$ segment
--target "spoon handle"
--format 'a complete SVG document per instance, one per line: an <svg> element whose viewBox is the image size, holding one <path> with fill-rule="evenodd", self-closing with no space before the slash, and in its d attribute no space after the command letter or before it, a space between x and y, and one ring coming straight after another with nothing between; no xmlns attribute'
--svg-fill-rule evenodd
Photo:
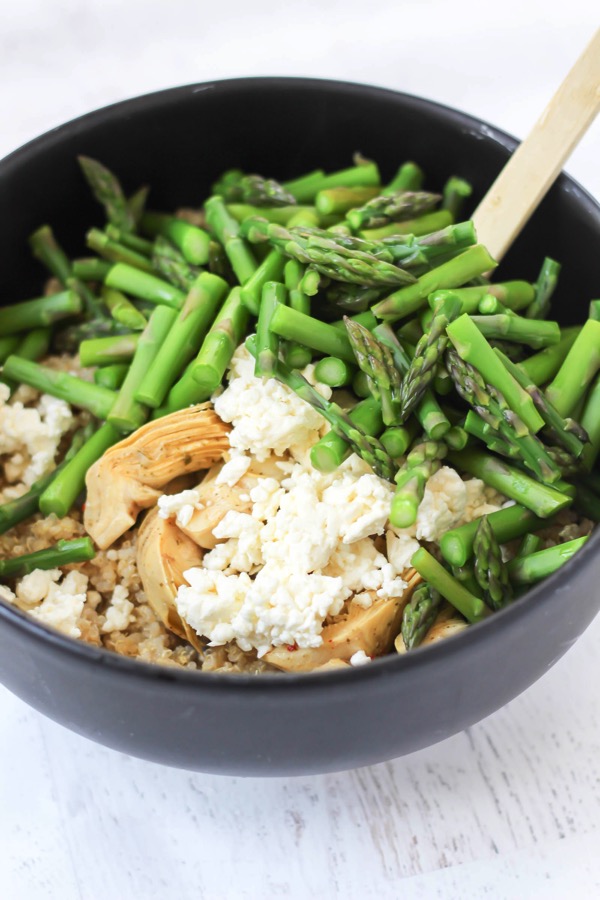
<svg viewBox="0 0 600 900"><path fill-rule="evenodd" d="M473 216L479 243L485 245L492 256L499 262L535 210L558 175L567 159L600 110L600 28L589 44L565 78L528 136L518 147L500 173L477 208Z"/></svg>

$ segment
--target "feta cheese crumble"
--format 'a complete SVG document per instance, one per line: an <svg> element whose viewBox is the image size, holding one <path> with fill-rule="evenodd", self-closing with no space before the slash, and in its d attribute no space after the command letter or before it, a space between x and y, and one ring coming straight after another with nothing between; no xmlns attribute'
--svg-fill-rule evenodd
<svg viewBox="0 0 600 900"><path fill-rule="evenodd" d="M82 635L77 623L82 614L87 597L88 577L76 570L69 571L64 577L60 569L35 570L17 581L14 595L4 587L5 599L14 599L27 608L28 613L45 624L49 625L71 637L78 638Z"/></svg>
<svg viewBox="0 0 600 900"><path fill-rule="evenodd" d="M133 603L129 601L127 588L122 585L116 585L109 605L106 611L106 619L101 630L105 633L116 631L122 632L126 630L131 620L134 607Z"/></svg>
<svg viewBox="0 0 600 900"><path fill-rule="evenodd" d="M184 527L188 525L195 510L203 508L200 499L200 495L197 490L189 489L176 494L160 496L158 500L158 514L160 518L167 519L174 517L178 525Z"/></svg>

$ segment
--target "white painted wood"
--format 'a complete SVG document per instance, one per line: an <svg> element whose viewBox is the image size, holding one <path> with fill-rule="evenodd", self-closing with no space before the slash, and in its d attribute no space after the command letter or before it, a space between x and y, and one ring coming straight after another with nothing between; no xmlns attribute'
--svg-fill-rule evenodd
<svg viewBox="0 0 600 900"><path fill-rule="evenodd" d="M571 895L587 900L600 896L600 675L600 619L566 656L530 690L481 724L417 755L357 771L325 776L269 780L226 778L183 772L136 760L86 741L47 720L0 688L0 898L10 900L250 900L260 897L299 900L397 900L562 900ZM385 0L367 6L358 0L291 5L233 0L228 6L174 0L167 6L157 0L22 0L17 4L0 3L0 82L8 87L0 93L0 154L79 113L123 97L173 84L244 74L308 74L371 81L457 105L522 137L568 66L599 23L589 0L572 0L567 11L548 0L504 0L501 17L496 6L466 1L458 7L436 0L400 4ZM600 197L599 130L597 122L572 157L568 169L595 195Z"/></svg>

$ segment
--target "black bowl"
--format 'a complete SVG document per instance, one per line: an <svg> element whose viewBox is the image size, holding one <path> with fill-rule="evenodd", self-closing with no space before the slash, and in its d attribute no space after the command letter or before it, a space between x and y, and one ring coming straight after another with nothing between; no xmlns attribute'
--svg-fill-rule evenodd
<svg viewBox="0 0 600 900"><path fill-rule="evenodd" d="M510 607L442 644L379 660L359 669L317 674L250 677L195 673L137 662L67 639L0 601L0 676L5 685L33 707L82 735L131 754L175 766L208 772L253 775L280 775L330 771L379 762L426 747L473 724L518 695L558 660L589 624L600 607L595 555L600 542L600 530L568 564ZM34 295L44 274L31 263L26 241L29 232L49 221L68 250L81 253L82 234L100 216L83 185L74 157L81 152L97 157L117 172L131 191L142 183L151 184L153 206L169 208L201 202L215 176L232 165L286 179L317 167L333 169L348 165L354 150L379 161L385 178L406 158L420 162L431 185L439 187L451 173L470 178L478 201L516 145L513 138L464 114L420 99L372 87L326 81L268 78L236 80L178 88L120 103L82 117L31 142L0 163L0 296L8 301ZM501 275L534 278L545 253L564 262L556 311L563 322L583 320L590 297L600 294L597 258L600 241L600 208L571 178L562 175L504 262Z"/></svg>

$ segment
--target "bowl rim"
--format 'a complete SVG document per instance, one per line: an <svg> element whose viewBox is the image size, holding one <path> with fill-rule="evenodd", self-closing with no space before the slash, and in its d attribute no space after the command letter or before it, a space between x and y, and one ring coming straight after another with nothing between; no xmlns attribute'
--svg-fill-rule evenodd
<svg viewBox="0 0 600 900"><path fill-rule="evenodd" d="M198 691L202 686L228 693L269 692L318 689L320 695L327 686L334 688L341 683L367 683L375 679L432 664L434 659L452 659L470 645L490 639L490 635L511 629L518 619L527 620L543 602L548 587L553 591L567 591L571 574L577 566L591 564L600 542L599 527L580 550L556 572L527 591L510 605L464 630L431 646L419 647L405 654L392 654L374 659L367 665L322 672L280 673L262 673L258 676L240 673L232 677L224 677L223 673L188 669L131 658L68 636L36 620L0 596L0 627L8 626L24 632L37 644L51 647L86 664L99 665L145 680L149 678ZM63 136L75 133L88 124L100 125L121 112L137 113L187 95L212 90L231 93L254 88L317 89L324 87L335 92L400 98L405 106L430 110L485 140L494 141L511 153L519 143L516 138L484 120L436 101L381 86L333 79L280 76L250 76L194 83L153 91L112 103L83 114L52 128L12 151L0 161L0 178L10 178L12 166L18 166L41 148L60 142ZM555 182L568 184L570 192L600 224L600 203L574 179L563 171Z"/></svg>

